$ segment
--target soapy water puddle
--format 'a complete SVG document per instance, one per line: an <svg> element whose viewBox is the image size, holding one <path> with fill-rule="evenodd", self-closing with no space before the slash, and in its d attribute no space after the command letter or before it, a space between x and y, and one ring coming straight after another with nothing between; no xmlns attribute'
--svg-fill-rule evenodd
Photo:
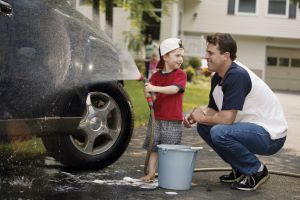
<svg viewBox="0 0 300 200"><path fill-rule="evenodd" d="M142 173L144 166L138 162L136 165L128 164L128 158L124 158L115 164L101 170L93 171L74 171L65 169L61 164L51 157L42 157L35 159L29 159L25 162L19 162L13 165L8 165L5 169L0 167L0 199L22 198L29 199L34 198L34 194L38 196L42 199L49 194L55 194L55 196L60 197L66 195L74 195L79 194L87 195L98 194L105 199L114 198L119 194L131 196L133 195L143 195L143 191L147 190L159 195L177 195L177 193L173 191L168 191L160 190L157 178L151 183L144 182L138 179L140 177L144 175Z"/></svg>
<svg viewBox="0 0 300 200"><path fill-rule="evenodd" d="M31 179L27 177L22 176L20 177L16 177L12 180L10 180L8 181L9 185L13 186L17 186L21 187L28 188L30 189L32 186L33 180L35 179Z"/></svg>
<svg viewBox="0 0 300 200"><path fill-rule="evenodd" d="M148 189L152 190L158 187L158 181L156 178L153 182L147 183L141 181L137 178L140 171L141 166L137 166L126 170L118 167L109 167L105 169L97 171L68 171L64 169L53 159L47 157L42 160L33 164L28 165L28 163L24 164L21 163L17 165L6 167L5 169L1 169L0 184L0 199L5 199L11 196L15 191L19 191L23 195L32 195L29 193L39 193L43 195L47 193L52 192L59 194L63 194L77 192L91 192L100 187L102 192L108 188L116 186L121 190L125 190L131 188L135 190L134 188L139 189ZM130 176L135 177L135 178L128 177ZM35 165L36 163L40 164Z"/></svg>
<svg viewBox="0 0 300 200"><path fill-rule="evenodd" d="M108 173L98 173L100 174L94 173L88 174L84 176L76 175L66 172L60 172L61 174L67 176L64 178L60 180L62 180L70 183L87 184L95 184L113 186L127 186L138 187L144 189L154 189L158 187L158 180L156 179L153 181L148 183L146 182L141 181L141 180L129 177L123 177L123 179L112 179L100 178L99 176L108 175ZM57 182L58 180L56 179L54 180L50 180L50 182Z"/></svg>
<svg viewBox="0 0 300 200"><path fill-rule="evenodd" d="M154 189L158 187L158 182L156 178L153 182L146 183L138 179L136 179L129 177L124 177L123 180L94 180L93 182L98 184L113 185L123 185L143 188L144 189Z"/></svg>
<svg viewBox="0 0 300 200"><path fill-rule="evenodd" d="M82 184L95 184L113 186L127 186L138 187L144 189L153 189L158 188L158 181L156 178L154 181L147 183L137 179L129 177L125 177L121 180L113 179L112 180L106 179L99 179L94 177L96 176L107 175L107 173L98 173L100 174L94 173L88 174L85 176L80 175L76 175L66 172L62 171L54 178L48 180L51 186L57 185L53 189L58 192L74 191L80 189L76 187ZM12 187L26 188L31 189L33 185L33 182L35 179L23 176L15 177L7 183Z"/></svg>
<svg viewBox="0 0 300 200"><path fill-rule="evenodd" d="M106 185L111 186L127 186L138 187L144 189L154 189L158 187L158 180L156 179L153 181L148 183L140 180L136 178L133 178L126 176L122 178L118 179L114 179L116 176L125 175L129 173L125 170L115 170L111 167L108 167L108 168L99 172L84 172L74 173L63 171L57 171L57 173L53 178L49 179L49 182L55 184L69 183L70 184L78 184L76 185L84 184L85 186L88 184ZM72 189L72 187L63 186L58 188L58 191L62 190L63 191ZM141 170L135 170L139 172Z"/></svg>
<svg viewBox="0 0 300 200"><path fill-rule="evenodd" d="M156 179L152 182L148 183L139 180L138 178L142 176L143 166L138 162L134 165L127 164L128 158L124 158L115 164L101 170L91 171L74 171L66 169L52 157L41 157L21 161L16 163L8 162L4 165L0 163L0 199L37 199L35 198L44 199L48 196L54 195L56 199L64 199L65 195L74 197L76 200L76 195L82 195L93 200L93 194L97 194L97 198L101 197L101 199L117 199L120 197L134 198L140 195L147 195L148 191L158 196L165 195L169 196L178 195L176 192L172 191L161 190L158 185L158 179Z"/></svg>

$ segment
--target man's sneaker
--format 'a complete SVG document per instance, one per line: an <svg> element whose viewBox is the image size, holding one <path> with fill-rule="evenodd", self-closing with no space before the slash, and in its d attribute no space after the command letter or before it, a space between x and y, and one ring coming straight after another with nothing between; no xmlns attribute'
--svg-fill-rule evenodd
<svg viewBox="0 0 300 200"><path fill-rule="evenodd" d="M238 181L240 181L244 176L243 174L238 171L234 169L232 169L231 173L228 175L223 175L219 177L219 178L221 182L232 183Z"/></svg>
<svg viewBox="0 0 300 200"><path fill-rule="evenodd" d="M256 174L245 176L244 178L237 182L234 182L231 187L234 189L248 191L256 190L259 186L266 182L269 178L269 173L266 167L267 166L264 166L263 171L255 173Z"/></svg>

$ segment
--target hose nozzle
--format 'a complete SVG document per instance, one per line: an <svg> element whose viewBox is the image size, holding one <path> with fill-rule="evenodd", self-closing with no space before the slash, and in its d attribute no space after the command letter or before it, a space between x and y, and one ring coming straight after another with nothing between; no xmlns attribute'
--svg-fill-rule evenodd
<svg viewBox="0 0 300 200"><path fill-rule="evenodd" d="M152 92L148 92L145 94L147 102L150 108L150 110L153 106L153 97L151 93ZM143 81L145 82L145 84L150 82L147 80Z"/></svg>
<svg viewBox="0 0 300 200"><path fill-rule="evenodd" d="M149 106L151 109L153 106L153 99L151 93L147 92L149 93L146 93L146 99Z"/></svg>

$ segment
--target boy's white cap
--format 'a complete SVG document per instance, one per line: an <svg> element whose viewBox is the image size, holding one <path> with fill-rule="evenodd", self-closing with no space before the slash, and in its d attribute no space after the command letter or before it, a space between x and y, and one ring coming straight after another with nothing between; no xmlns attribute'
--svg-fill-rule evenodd
<svg viewBox="0 0 300 200"><path fill-rule="evenodd" d="M180 39L176 38L170 38L163 40L160 45L159 48L159 52L161 57L162 56L168 53L173 50L174 50L178 48L183 48L182 43L182 41Z"/></svg>
<svg viewBox="0 0 300 200"><path fill-rule="evenodd" d="M180 39L176 38L169 38L162 41L159 47L160 60L157 65L158 70L159 69L163 69L164 67L164 58L163 60L162 56L178 48L183 48L182 41Z"/></svg>

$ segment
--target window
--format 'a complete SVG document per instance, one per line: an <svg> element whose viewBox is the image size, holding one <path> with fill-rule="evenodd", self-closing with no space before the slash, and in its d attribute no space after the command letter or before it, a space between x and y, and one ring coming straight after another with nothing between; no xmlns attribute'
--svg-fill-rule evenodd
<svg viewBox="0 0 300 200"><path fill-rule="evenodd" d="M297 3L292 0L268 0L268 6L266 10L266 14L272 16L282 16L291 19L296 19L297 11ZM257 15L258 13L258 1L256 0L228 0L227 10L227 14L230 15L240 14L241 15Z"/></svg>
<svg viewBox="0 0 300 200"><path fill-rule="evenodd" d="M238 2L238 7L237 5L238 10L236 10L240 13L256 13L256 0L238 0L240 1L236 1Z"/></svg>
<svg viewBox="0 0 300 200"><path fill-rule="evenodd" d="M277 66L277 57L267 57L267 65L270 66Z"/></svg>
<svg viewBox="0 0 300 200"><path fill-rule="evenodd" d="M300 59L292 58L291 61L291 67L299 67L300 69Z"/></svg>
<svg viewBox="0 0 300 200"><path fill-rule="evenodd" d="M279 66L282 67L288 67L289 65L289 58L284 58L280 57L279 60Z"/></svg>
<svg viewBox="0 0 300 200"><path fill-rule="evenodd" d="M252 15L257 14L258 10L257 6L257 0L228 0L227 14L232 15L237 14L248 15Z"/></svg>
<svg viewBox="0 0 300 200"><path fill-rule="evenodd" d="M288 5L289 1L288 3L289 0L269 0L268 10L268 14L275 15L281 15L286 16L287 14L288 8L287 10L289 3Z"/></svg>
<svg viewBox="0 0 300 200"><path fill-rule="evenodd" d="M266 58L265 63L266 61L266 66L271 68L276 67L284 69L285 68L297 68L296 70L300 69L300 48L288 47L275 47L267 46L266 51Z"/></svg>
<svg viewBox="0 0 300 200"><path fill-rule="evenodd" d="M145 30L142 33L145 35L151 34L153 40L159 40L160 34L160 21L154 18L156 17L151 16L147 13L143 13L143 20L146 24ZM154 13L159 17L161 17L161 0L154 0L152 2L155 8Z"/></svg>

